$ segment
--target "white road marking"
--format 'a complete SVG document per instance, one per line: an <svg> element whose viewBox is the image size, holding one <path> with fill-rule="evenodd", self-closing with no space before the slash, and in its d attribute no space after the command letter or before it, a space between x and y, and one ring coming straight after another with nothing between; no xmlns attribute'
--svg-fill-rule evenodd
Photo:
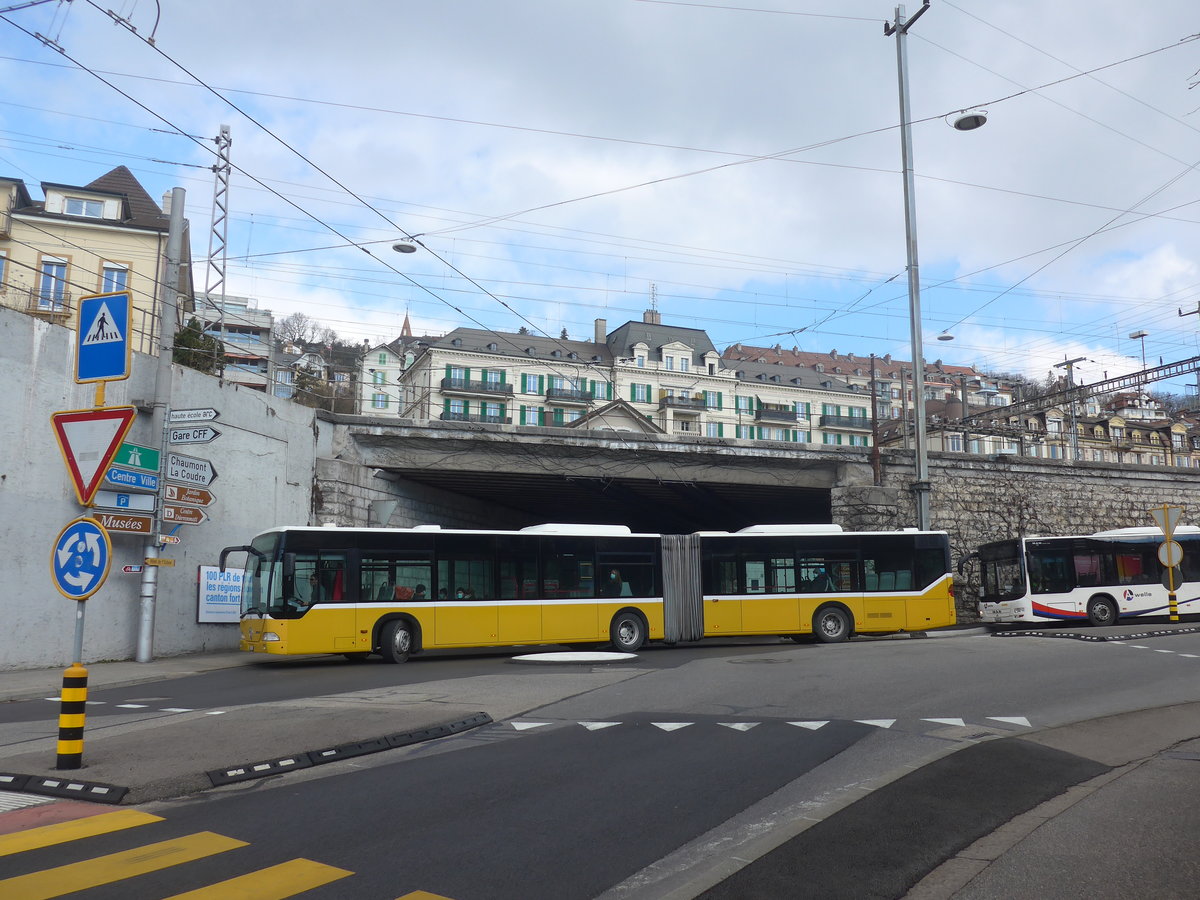
<svg viewBox="0 0 1200 900"><path fill-rule="evenodd" d="M619 722L579 722L580 725L591 731L596 731L623 724Z"/></svg>
<svg viewBox="0 0 1200 900"><path fill-rule="evenodd" d="M735 730L743 732L748 731L759 724L758 722L746 723L732 723L720 722L719 725Z"/></svg>
<svg viewBox="0 0 1200 900"><path fill-rule="evenodd" d="M965 723L963 719L959 718L923 718L922 721L932 722L933 723L951 725L961 727L965 727Z"/></svg>
<svg viewBox="0 0 1200 900"><path fill-rule="evenodd" d="M181 713L185 712L196 711L192 708L163 708L159 711L174 713Z"/></svg>
<svg viewBox="0 0 1200 900"><path fill-rule="evenodd" d="M650 723L663 730L668 732L678 730L694 724L690 722L675 723L667 722L655 722Z"/></svg>
<svg viewBox="0 0 1200 900"><path fill-rule="evenodd" d="M521 731L546 726L552 724L548 722L514 722L511 723L516 730Z"/></svg>
<svg viewBox="0 0 1200 900"><path fill-rule="evenodd" d="M131 703L127 704L116 704L117 708L132 709L143 709L147 708L147 704L134 704Z"/></svg>
<svg viewBox="0 0 1200 900"><path fill-rule="evenodd" d="M213 711L209 711L204 714L208 715L221 715L226 713L222 710L215 710Z"/></svg>
<svg viewBox="0 0 1200 900"><path fill-rule="evenodd" d="M789 721L788 724L815 731L827 724L829 724L829 720L825 720L823 721Z"/></svg>
<svg viewBox="0 0 1200 900"><path fill-rule="evenodd" d="M1020 725L1026 727L1032 727L1027 718L1021 717L1004 717L990 716L986 718L996 721L1012 724Z"/></svg>
<svg viewBox="0 0 1200 900"><path fill-rule="evenodd" d="M891 727L895 723L896 719L875 719L871 720L854 720L855 722L880 728L887 729Z"/></svg>

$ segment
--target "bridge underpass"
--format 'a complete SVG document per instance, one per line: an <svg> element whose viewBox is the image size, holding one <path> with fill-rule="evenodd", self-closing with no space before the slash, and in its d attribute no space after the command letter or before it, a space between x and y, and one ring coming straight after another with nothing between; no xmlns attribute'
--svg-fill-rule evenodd
<svg viewBox="0 0 1200 900"><path fill-rule="evenodd" d="M825 523L831 522L831 489L844 481L846 467L863 467L864 454L810 450L794 445L741 445L718 439L687 442L658 440L651 436L557 429L523 429L519 432L463 427L460 423L382 424L343 420L344 431L334 440L337 459L364 467L377 489L389 481L392 495L402 503L414 486L434 489L450 503L459 496L465 505L495 507L495 527L507 528L546 522L579 522L627 525L638 532L686 533L698 530L735 530L752 524Z"/></svg>

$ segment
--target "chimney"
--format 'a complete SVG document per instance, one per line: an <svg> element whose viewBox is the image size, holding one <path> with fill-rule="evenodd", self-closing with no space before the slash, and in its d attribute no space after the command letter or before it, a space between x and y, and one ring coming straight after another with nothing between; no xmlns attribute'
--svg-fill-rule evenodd
<svg viewBox="0 0 1200 900"><path fill-rule="evenodd" d="M661 325L661 316L658 310L654 309L649 309L643 312L643 322L646 324Z"/></svg>
<svg viewBox="0 0 1200 900"><path fill-rule="evenodd" d="M594 322L594 343L601 344L606 342L607 333L607 324L606 319L598 318Z"/></svg>
<svg viewBox="0 0 1200 900"><path fill-rule="evenodd" d="M163 194L161 207L163 216L169 216L171 211L171 203L172 191L168 191Z"/></svg>

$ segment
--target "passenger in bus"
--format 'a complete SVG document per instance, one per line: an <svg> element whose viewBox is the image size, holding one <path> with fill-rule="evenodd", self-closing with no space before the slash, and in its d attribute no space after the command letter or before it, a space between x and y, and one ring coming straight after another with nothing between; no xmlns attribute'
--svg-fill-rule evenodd
<svg viewBox="0 0 1200 900"><path fill-rule="evenodd" d="M824 568L819 568L812 579L805 586L805 590L813 592L830 592L835 590L836 586Z"/></svg>
<svg viewBox="0 0 1200 900"><path fill-rule="evenodd" d="M417 601L425 601L427 599L427 590L425 584L417 584L414 590L412 600Z"/></svg>
<svg viewBox="0 0 1200 900"><path fill-rule="evenodd" d="M624 582L618 569L614 568L610 570L604 585L604 596L615 597L629 594L623 594Z"/></svg>

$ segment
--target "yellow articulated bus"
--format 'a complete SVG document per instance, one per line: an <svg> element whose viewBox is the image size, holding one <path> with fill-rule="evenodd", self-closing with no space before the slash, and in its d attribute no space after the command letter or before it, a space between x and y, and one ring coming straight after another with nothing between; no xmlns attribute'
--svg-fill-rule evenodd
<svg viewBox="0 0 1200 900"><path fill-rule="evenodd" d="M398 529L283 527L261 533L248 545L222 550L221 568L232 553L246 553L241 600L241 649L275 655L338 653L357 659L375 653L396 664L426 649L606 643L621 651L636 651L648 640L677 642L736 635L776 635L838 643L857 633L925 630L955 623L948 536L941 532L845 532L833 525L763 525L734 532L702 532L690 535L635 534L621 525L537 525L517 531L447 530L432 526Z"/></svg>

